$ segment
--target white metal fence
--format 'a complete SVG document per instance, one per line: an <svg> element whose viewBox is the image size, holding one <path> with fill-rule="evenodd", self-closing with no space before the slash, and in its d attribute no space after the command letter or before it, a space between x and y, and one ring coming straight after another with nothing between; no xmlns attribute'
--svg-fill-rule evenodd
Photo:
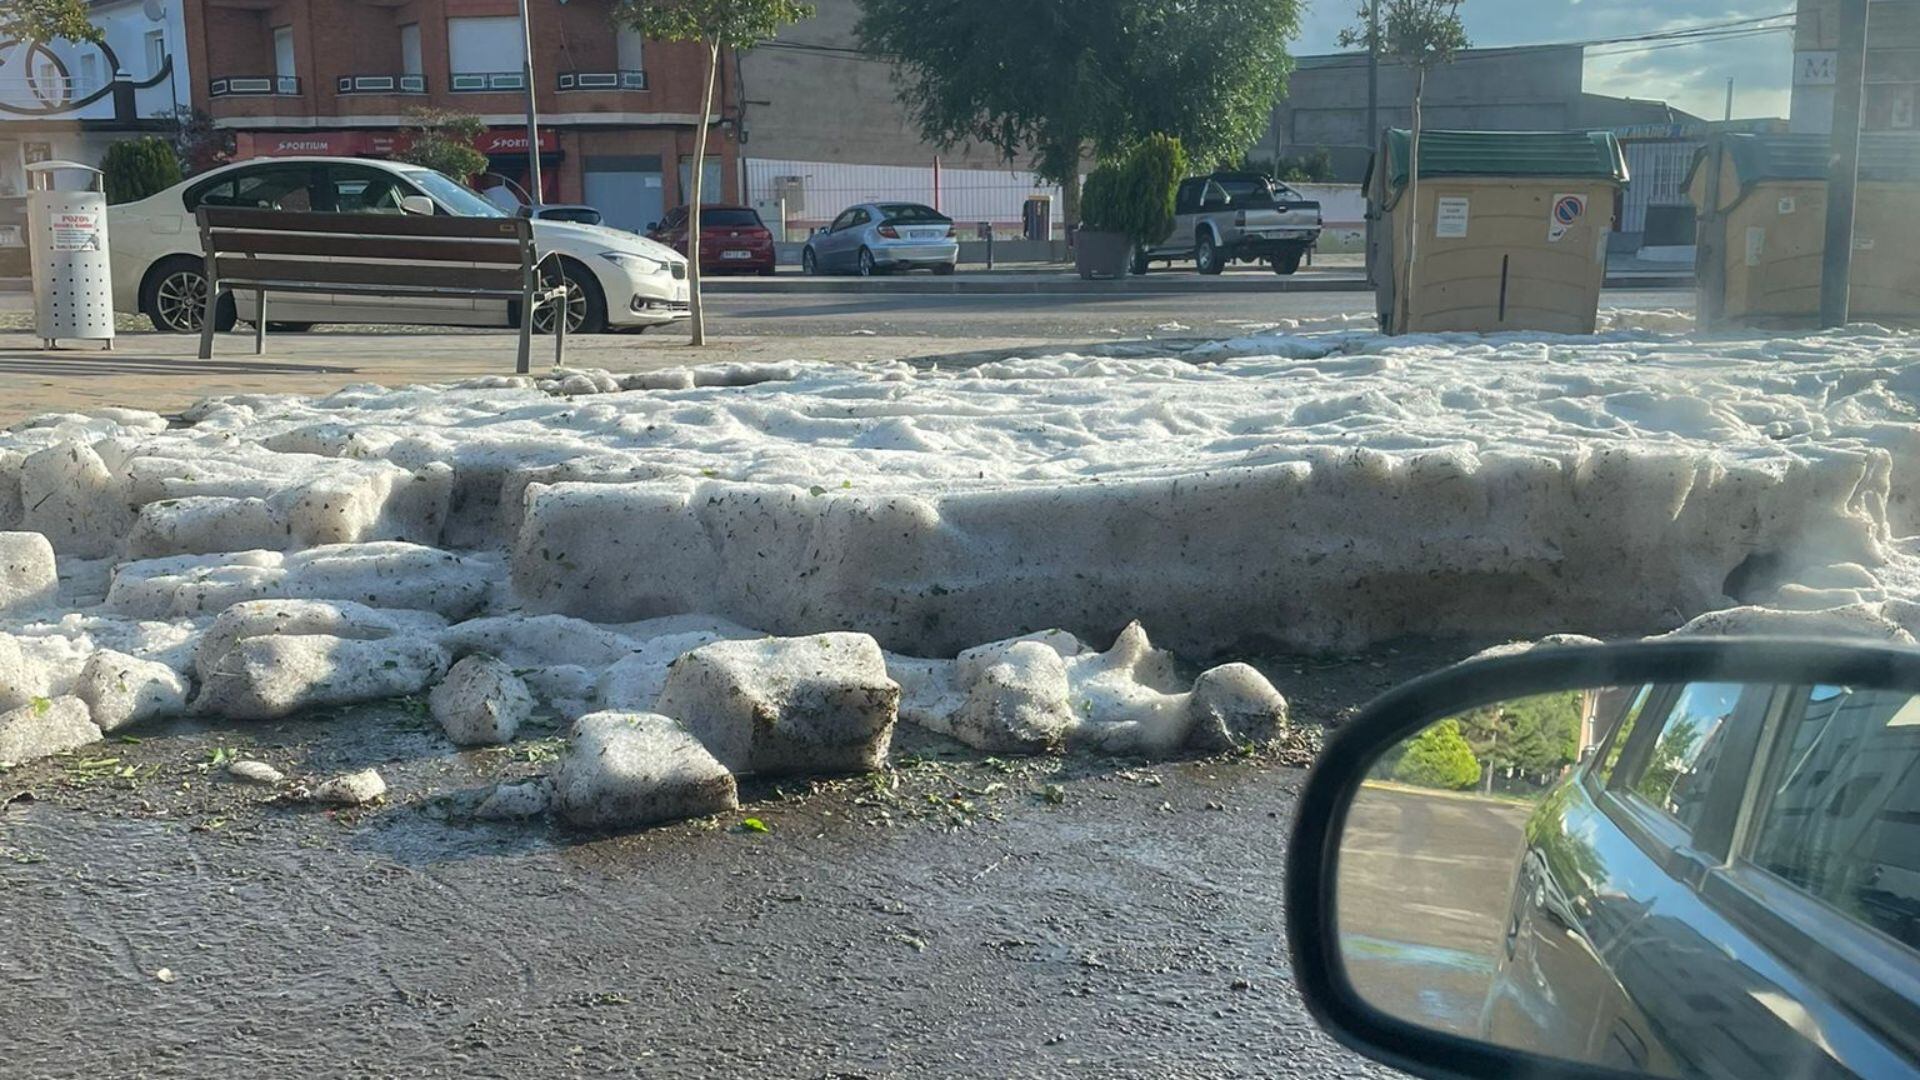
<svg viewBox="0 0 1920 1080"><path fill-rule="evenodd" d="M829 222L848 206L872 200L912 201L936 207L969 231L977 222L989 222L999 237L1018 236L1022 229L1024 203L1034 194L1052 197L1055 232L1061 229L1058 186L1043 183L1027 171L939 168L937 172L931 160L924 166L866 165L770 159L746 159L747 201L757 204L785 198L789 235L803 235L812 228Z"/></svg>

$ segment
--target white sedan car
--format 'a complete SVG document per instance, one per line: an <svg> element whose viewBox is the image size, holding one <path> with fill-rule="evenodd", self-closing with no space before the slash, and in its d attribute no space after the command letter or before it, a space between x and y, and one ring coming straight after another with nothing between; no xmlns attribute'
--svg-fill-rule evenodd
<svg viewBox="0 0 1920 1080"><path fill-rule="evenodd" d="M431 209L437 214L498 217L505 212L441 173L404 163L352 158L289 157L251 160L208 171L146 199L109 207L109 231L115 308L148 315L157 330L185 333L199 331L206 289L202 250L193 212L202 205L310 211L405 213ZM534 234L539 254L555 253L568 289L568 332L591 332L662 325L688 316L687 259L668 247L628 232L562 221L535 220ZM288 294L273 300L273 325L299 328L316 323L400 323L491 326L512 326L517 306L500 301ZM254 315L251 294L232 297L216 315L219 330ZM534 318L537 331L551 330L551 308L543 308Z"/></svg>

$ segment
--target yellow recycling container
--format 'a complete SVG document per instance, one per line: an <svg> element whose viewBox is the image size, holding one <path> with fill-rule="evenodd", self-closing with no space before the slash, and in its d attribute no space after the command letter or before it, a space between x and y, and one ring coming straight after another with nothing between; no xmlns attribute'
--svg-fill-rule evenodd
<svg viewBox="0 0 1920 1080"><path fill-rule="evenodd" d="M1720 134L1698 153L1685 185L1698 213L1700 242L1695 256L1700 309L1707 318L1739 322L1798 322L1818 318L1825 239L1829 142L1827 135L1783 134ZM1852 319L1920 320L1920 172L1920 134L1876 132L1861 135L1849 301Z"/></svg>
<svg viewBox="0 0 1920 1080"><path fill-rule="evenodd" d="M1390 333L1527 330L1592 333L1618 194L1629 178L1621 148L1611 132L1423 131L1420 138L1418 187L1409 184L1410 133L1397 129L1386 131L1367 173L1368 216L1375 224L1367 258L1382 328Z"/></svg>

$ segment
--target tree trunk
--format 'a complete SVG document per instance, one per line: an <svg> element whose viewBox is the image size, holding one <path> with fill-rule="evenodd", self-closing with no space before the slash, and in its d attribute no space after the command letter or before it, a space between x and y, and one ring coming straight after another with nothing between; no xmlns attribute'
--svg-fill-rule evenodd
<svg viewBox="0 0 1920 1080"><path fill-rule="evenodd" d="M1485 789L1485 794L1491 794L1495 767L1494 758L1498 743L1498 730L1496 726L1490 733L1491 739L1486 766Z"/></svg>
<svg viewBox="0 0 1920 1080"><path fill-rule="evenodd" d="M1422 121L1422 104L1426 69L1422 67L1416 70L1416 86L1412 104L1410 136L1408 196L1410 202L1408 251L1404 287L1400 290L1402 311L1397 332L1404 333L1410 331L1418 240L1420 230L1418 185L1420 144Z"/></svg>
<svg viewBox="0 0 1920 1080"><path fill-rule="evenodd" d="M1080 203L1080 182L1077 165L1069 172L1061 184L1062 196L1063 235L1068 238L1070 247L1078 223Z"/></svg>
<svg viewBox="0 0 1920 1080"><path fill-rule="evenodd" d="M708 42L709 60L702 107L697 127L697 138L691 177L691 196L689 204L687 253L688 257L691 345L702 346L706 343L700 267L704 168L714 90L720 56L719 42L717 38Z"/></svg>

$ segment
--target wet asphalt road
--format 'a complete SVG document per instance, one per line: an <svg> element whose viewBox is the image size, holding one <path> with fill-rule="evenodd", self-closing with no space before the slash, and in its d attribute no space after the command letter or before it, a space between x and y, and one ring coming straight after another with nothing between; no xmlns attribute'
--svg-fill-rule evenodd
<svg viewBox="0 0 1920 1080"><path fill-rule="evenodd" d="M719 335L825 335L870 332L883 336L922 335L939 338L993 337L1084 338L1089 342L1142 337L1230 337L1282 319L1321 319L1340 315L1369 316L1373 309L1372 294L1356 293L1116 293L1112 295L1053 295L823 294L715 295L706 299L710 331ZM1600 299L1603 308L1692 310L1692 290L1606 290ZM1370 321L1354 328L1371 328Z"/></svg>
<svg viewBox="0 0 1920 1080"><path fill-rule="evenodd" d="M439 1076L892 1077L1398 1077L1338 1047L1309 1020L1294 988L1284 942L1283 861L1295 800L1318 731L1393 684L1471 653L1487 642L1414 643L1347 658L1245 656L1287 690L1303 739L1269 752L1154 764L1075 754L1003 761L903 726L886 772L828 782L743 781L741 813L615 837L584 837L540 823L473 823L463 811L487 783L549 771L562 743L554 720L535 722L508 748L456 751L417 702L384 703L265 723L178 721L0 774L0 1075L11 1077ZM376 765L391 788L386 806L326 812L224 776L220 761L258 757L299 780Z"/></svg>
<svg viewBox="0 0 1920 1080"><path fill-rule="evenodd" d="M1249 762L1194 762L1148 769L1098 769L1069 783L1064 803L1016 797L992 820L957 828L864 826L830 793L753 809L773 830L763 835L689 824L621 838L573 842L520 826L454 826L396 812L352 824L292 810L249 833L185 830L178 822L99 816L39 802L13 805L0 824L0 982L9 996L0 1024L11 1076L277 1076L614 1075L710 1077L1391 1076L1338 1049L1308 1022L1288 976L1280 898L1280 856L1301 771Z"/></svg>
<svg viewBox="0 0 1920 1080"><path fill-rule="evenodd" d="M1468 794L1368 785L1355 799L1343 838L1338 910L1350 971L1358 992L1383 1009L1412 1022L1468 1035L1476 1035L1485 998L1500 957L1515 875L1525 846L1524 824L1531 808L1517 802Z"/></svg>

